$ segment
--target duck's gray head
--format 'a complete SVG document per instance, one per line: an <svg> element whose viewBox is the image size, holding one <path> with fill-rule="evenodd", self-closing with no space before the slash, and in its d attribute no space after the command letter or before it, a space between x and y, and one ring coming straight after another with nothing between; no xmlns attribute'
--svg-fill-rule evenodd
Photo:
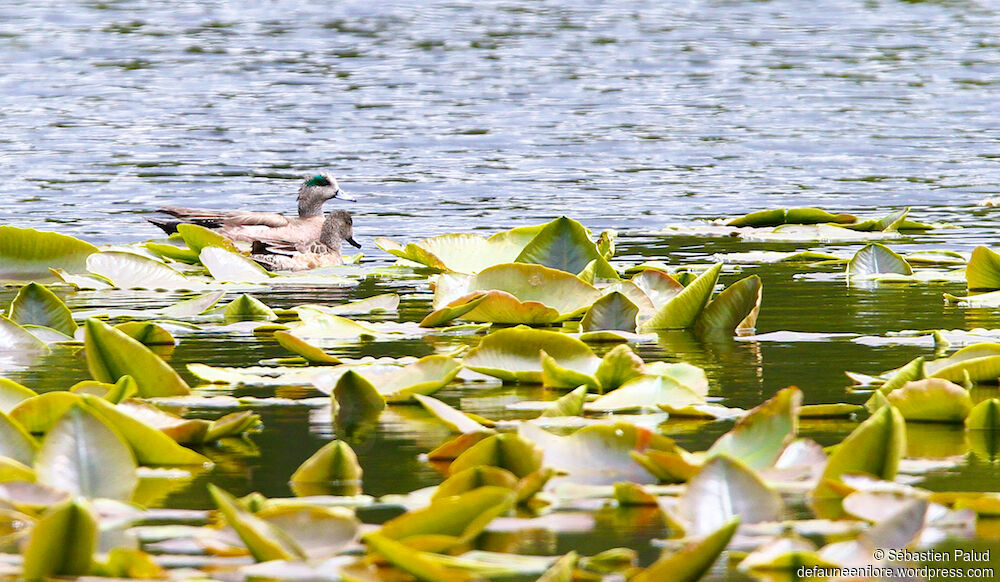
<svg viewBox="0 0 1000 582"><path fill-rule="evenodd" d="M358 249L362 246L353 239L353 221L351 216L347 211L341 210L337 210L329 213L323 224L320 236L320 241L330 247L339 251L342 242L345 241Z"/></svg>
<svg viewBox="0 0 1000 582"><path fill-rule="evenodd" d="M299 216L302 217L318 215L322 213L321 209L324 202L333 198L339 198L350 201L357 200L341 190L335 178L325 172L313 176L305 181L299 190L298 199Z"/></svg>

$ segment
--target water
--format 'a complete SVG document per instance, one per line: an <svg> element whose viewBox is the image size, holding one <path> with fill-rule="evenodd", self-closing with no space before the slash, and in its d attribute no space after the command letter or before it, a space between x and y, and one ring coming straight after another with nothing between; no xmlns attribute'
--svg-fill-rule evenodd
<svg viewBox="0 0 1000 582"><path fill-rule="evenodd" d="M40 3L6 0L0 8L0 224L55 230L99 243L124 243L159 235L143 218L162 204L294 211L294 193L303 175L331 170L360 201L349 205L369 266L389 260L371 241L384 234L405 242L454 230L492 231L568 214L593 229L619 229L619 259L698 262L717 252L796 247L656 235L664 225L776 206L820 206L874 216L912 205L915 217L964 227L903 239L894 249L969 249L992 241L996 211L974 207L979 199L1000 192L1000 137L995 86L1000 78L1000 9L982 2L804 1L555 2L132 2ZM865 347L843 340L809 344L709 342L676 332L638 350L646 360L688 361L706 368L715 394L728 405L750 407L791 383L804 389L806 402L864 401L845 390L844 370L877 373L933 351L909 347ZM841 281L798 281L794 267L745 268L763 276L765 289L759 329L880 334L892 329L1000 327L995 311L944 306L941 292L961 293L961 283L847 289ZM206 449L219 466L162 502L171 507L209 507L203 483L213 481L236 493L288 494L287 475L333 435L327 419L305 407L261 411L267 428L248 443ZM441 475L415 458L446 437L419 408L394 407L373 439L359 444L367 493L401 493L440 482ZM540 534L520 543L495 534L495 546L550 553L630 545L648 561L657 554L646 540L669 532L652 517L607 509L597 516L606 537ZM270 339L207 334L185 338L167 358L179 369L189 362L239 366L287 354ZM404 293L402 319L419 320L430 308L425 287L371 278L356 289L332 292L284 291L259 296L277 308L311 301L336 302L392 290ZM492 417L517 417L503 406L514 398L555 397L533 388L459 385L440 394L444 400ZM3 374L41 390L63 388L88 376L84 362L64 349L30 367L12 367ZM993 467L970 453L963 466L926 477L935 489L995 489ZM422 355L466 340L438 339L344 347L342 355ZM964 442L942 427L923 428L910 436L931 457L967 454ZM730 425L696 423L675 429L681 445L702 450ZM78 293L66 296L73 309L136 303L135 294ZM804 423L801 431L825 444L837 443L855 425ZM141 303L164 306L176 296L149 294ZM15 293L0 289L0 306Z"/></svg>

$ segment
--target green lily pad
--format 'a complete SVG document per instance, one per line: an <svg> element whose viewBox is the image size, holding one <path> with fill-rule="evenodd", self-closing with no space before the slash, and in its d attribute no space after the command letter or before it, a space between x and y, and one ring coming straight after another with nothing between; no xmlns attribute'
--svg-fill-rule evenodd
<svg viewBox="0 0 1000 582"><path fill-rule="evenodd" d="M433 496L432 501L437 499L465 493L483 486L492 486L515 490L519 480L513 473L502 468L488 465L478 465L467 468L452 475L439 485Z"/></svg>
<svg viewBox="0 0 1000 582"><path fill-rule="evenodd" d="M362 471L356 455L348 444L339 440L335 440L325 445L304 462L293 474L290 480L294 483L356 483L361 481Z"/></svg>
<svg viewBox="0 0 1000 582"><path fill-rule="evenodd" d="M453 475L469 468L483 465L499 467L509 471L519 478L523 478L541 469L542 452L529 441L515 434L502 433L485 437L473 444L456 458L449 467L449 473ZM464 433L468 434L481 434L479 433Z"/></svg>
<svg viewBox="0 0 1000 582"><path fill-rule="evenodd" d="M233 496L212 484L208 484L209 492L228 525L234 529L256 561L263 562L274 560L302 560L307 557L305 553L291 537L279 528L245 510Z"/></svg>
<svg viewBox="0 0 1000 582"><path fill-rule="evenodd" d="M841 498L831 483L838 483L842 474L861 473L871 475L884 480L892 480L895 476L901 459L905 453L906 447L905 421L899 411L891 406L884 406L859 426L838 445L829 459L818 484L812 493L813 499Z"/></svg>
<svg viewBox="0 0 1000 582"><path fill-rule="evenodd" d="M992 398L978 403L972 409L966 417L965 422L966 428L972 430L984 430L995 431L1000 430L1000 399Z"/></svg>
<svg viewBox="0 0 1000 582"><path fill-rule="evenodd" d="M7 414L18 404L23 401L38 395L38 394L29 388L11 380L4 378L0 378L0 410Z"/></svg>
<svg viewBox="0 0 1000 582"><path fill-rule="evenodd" d="M149 258L131 253L114 251L105 251L90 255L87 259L86 266L88 271L109 281L117 288L128 289L192 289L200 285L188 279L182 274L162 263Z"/></svg>
<svg viewBox="0 0 1000 582"><path fill-rule="evenodd" d="M778 392L775 396L750 411L736 423L735 427L715 441L706 453L708 459L720 455L727 455L741 461L751 468L758 470L773 466L784 449L796 437L799 411L803 395L797 387L789 387Z"/></svg>
<svg viewBox="0 0 1000 582"><path fill-rule="evenodd" d="M49 508L32 528L27 545L24 550L24 564L21 577L26 580L42 580L57 576L84 576L90 573L95 552L98 546L98 522L97 517L86 501L79 498L72 498Z"/></svg>
<svg viewBox="0 0 1000 582"><path fill-rule="evenodd" d="M13 459L28 466L32 465L34 457L39 445L24 427L5 413L0 410L0 455Z"/></svg>
<svg viewBox="0 0 1000 582"><path fill-rule="evenodd" d="M99 252L97 248L90 244L75 238L57 233L5 226L0 226L0 279L13 279L28 280L49 279L51 275L50 268L63 269L70 272L81 272L85 270L88 255Z"/></svg>
<svg viewBox="0 0 1000 582"><path fill-rule="evenodd" d="M616 389L606 393L595 400L585 405L585 410L590 411L606 412L641 409L655 409L662 405L668 405L676 407L682 407L694 404L704 403L704 397L672 377L657 375L642 375L629 380Z"/></svg>
<svg viewBox="0 0 1000 582"><path fill-rule="evenodd" d="M753 275L735 282L726 288L711 300L695 321L694 328L695 332L701 335L717 331L732 333L737 330L753 330L756 326L756 322L760 307L762 296L762 283L759 276Z"/></svg>
<svg viewBox="0 0 1000 582"><path fill-rule="evenodd" d="M862 279L871 277L875 275L890 274L909 275L913 273L912 268L901 256L885 246L877 243L870 243L857 252L848 264L846 269L847 279Z"/></svg>
<svg viewBox="0 0 1000 582"><path fill-rule="evenodd" d="M85 407L78 405L70 408L55 424L45 437L36 456L35 467L39 482L77 495L125 500L129 498L138 482L136 471L137 465L131 449L117 432L107 423Z"/></svg>
<svg viewBox="0 0 1000 582"><path fill-rule="evenodd" d="M888 402L897 408L906 421L945 422L962 423L969 414L973 407L972 399L967 390L961 386L940 378L929 378L922 380L909 382L886 395Z"/></svg>
<svg viewBox="0 0 1000 582"><path fill-rule="evenodd" d="M193 317L204 313L217 304L220 299L224 296L225 292L220 291L199 295L189 299L180 301L159 311L161 316L171 318L184 318Z"/></svg>
<svg viewBox="0 0 1000 582"><path fill-rule="evenodd" d="M954 382L964 382L967 376L970 381L996 383L1000 373L1000 343L981 343L963 348L946 358L925 363L925 368L928 377L941 378Z"/></svg>
<svg viewBox="0 0 1000 582"><path fill-rule="evenodd" d="M148 242L142 245L151 253L163 259L167 259L188 264L197 264L200 262L198 253L188 248L167 244Z"/></svg>
<svg viewBox="0 0 1000 582"><path fill-rule="evenodd" d="M353 426L377 420L386 405L385 398L380 394L373 384L354 370L347 370L338 380L332 394L337 404L336 420L339 426Z"/></svg>
<svg viewBox="0 0 1000 582"><path fill-rule="evenodd" d="M521 251L514 261L520 263L532 263L571 273L578 273L585 269L592 260L606 265L606 260L590 237L590 233L579 223L564 216L547 223L542 229ZM600 277L617 278L617 274L609 266L595 272Z"/></svg>
<svg viewBox="0 0 1000 582"><path fill-rule="evenodd" d="M437 418L449 428L452 432L461 433L472 433L487 430L484 426L464 413L432 397L417 394L413 396L425 409Z"/></svg>
<svg viewBox="0 0 1000 582"><path fill-rule="evenodd" d="M188 395L190 391L189 387L179 375L158 356L136 340L98 320L91 318L85 322L85 344L88 367L94 379L104 382L115 383L124 375L129 375L136 381L141 396L150 397Z"/></svg>
<svg viewBox="0 0 1000 582"><path fill-rule="evenodd" d="M780 495L765 484L755 472L740 461L721 454L706 461L699 472L690 479L684 493L678 498L675 511L689 535L704 535L709 534L729 524L737 516L743 524L778 521L784 508Z"/></svg>
<svg viewBox="0 0 1000 582"><path fill-rule="evenodd" d="M581 386L564 395L558 399L550 406L541 412L541 417L580 416L583 412L583 408L588 391L586 386Z"/></svg>
<svg viewBox="0 0 1000 582"><path fill-rule="evenodd" d="M923 379L927 377L924 357L918 357L897 370L886 382L879 386L878 391L884 394L901 387L909 382Z"/></svg>
<svg viewBox="0 0 1000 582"><path fill-rule="evenodd" d="M237 252L232 252L216 246L209 246L200 251L199 259L216 281L223 282L250 283L267 283L273 276L259 264Z"/></svg>
<svg viewBox="0 0 1000 582"><path fill-rule="evenodd" d="M581 331L586 332L600 330L617 330L629 332L636 332L637 318L639 314L639 308L622 293L615 291L603 296L592 304L585 314L581 322Z"/></svg>
<svg viewBox="0 0 1000 582"><path fill-rule="evenodd" d="M581 341L561 333L519 326L515 328L499 330L483 338L478 346L467 353L462 362L465 367L475 371L496 377L506 382L542 383L542 366L539 356L540 351L544 351L562 366L577 370L591 368L596 370L598 361L589 347Z"/></svg>
<svg viewBox="0 0 1000 582"><path fill-rule="evenodd" d="M8 315L10 320L22 326L30 324L52 328L68 336L72 337L77 328L70 311L62 300L44 286L32 282L21 288L9 308Z"/></svg>
<svg viewBox="0 0 1000 582"><path fill-rule="evenodd" d="M272 309L258 299L246 294L242 294L226 306L223 313L227 320L265 320L272 321L278 319L277 315Z"/></svg>
<svg viewBox="0 0 1000 582"><path fill-rule="evenodd" d="M135 340L147 346L160 345L175 345L176 341L172 334L161 326L151 322L143 322L133 321L116 325L114 328Z"/></svg>
<svg viewBox="0 0 1000 582"><path fill-rule="evenodd" d="M183 223L177 225L177 232L188 247L196 256L200 254L203 249L209 247L218 247L230 252L239 253L239 251L232 241L212 230L199 225L193 224Z"/></svg>
<svg viewBox="0 0 1000 582"><path fill-rule="evenodd" d="M601 360L594 374L597 384L602 391L609 391L617 389L630 381L643 375L646 371L645 362L627 345L620 345L609 350Z"/></svg>
<svg viewBox="0 0 1000 582"><path fill-rule="evenodd" d="M420 550L439 552L471 540L478 536L494 518L505 513L514 507L516 496L514 492L503 487L485 486L460 495L439 498L426 507L408 512L384 523L378 533L390 539Z"/></svg>
<svg viewBox="0 0 1000 582"><path fill-rule="evenodd" d="M776 209L753 212L726 222L726 226L741 227L747 226L758 227L772 227L785 224L801 224L808 225L826 223L849 224L856 221L858 217L848 214L834 214L824 210L815 208L791 208L787 209Z"/></svg>
<svg viewBox="0 0 1000 582"><path fill-rule="evenodd" d="M432 554L417 551L406 545L378 532L370 532L364 536L364 540L371 550L377 553L389 563L401 570L411 575L416 579L437 582L468 582L471 577L461 572L449 570L431 559Z"/></svg>
<svg viewBox="0 0 1000 582"><path fill-rule="evenodd" d="M39 434L48 432L55 423L71 408L82 401L81 397L74 393L63 391L53 391L34 396L18 403L9 413L12 419L19 423L30 433Z"/></svg>
<svg viewBox="0 0 1000 582"><path fill-rule="evenodd" d="M0 315L0 348L9 353L23 352L24 353L48 353L50 350L46 343L41 340L29 331L11 320L4 316Z"/></svg>
<svg viewBox="0 0 1000 582"><path fill-rule="evenodd" d="M631 578L629 582L656 582L666 580L673 582L695 582L701 579L708 571L728 544L740 523L739 518L733 518L715 531L688 543L678 552L664 555L647 568Z"/></svg>
<svg viewBox="0 0 1000 582"><path fill-rule="evenodd" d="M698 277L664 305L647 321L641 327L641 331L649 331L661 329L682 329L691 327L702 313L708 303L713 292L721 269L721 263L717 263Z"/></svg>
<svg viewBox="0 0 1000 582"><path fill-rule="evenodd" d="M984 246L979 246L973 250L966 269L966 275L968 290L991 290L1000 289L1000 254Z"/></svg>
<svg viewBox="0 0 1000 582"><path fill-rule="evenodd" d="M310 363L325 364L342 364L340 359L311 344L304 340L295 336L288 332L279 330L274 332L274 337L278 344L284 348L304 358Z"/></svg>

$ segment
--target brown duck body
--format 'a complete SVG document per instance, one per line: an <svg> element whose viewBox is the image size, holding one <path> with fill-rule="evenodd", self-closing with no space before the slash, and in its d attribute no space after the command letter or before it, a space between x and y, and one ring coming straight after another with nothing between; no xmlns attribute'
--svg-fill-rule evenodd
<svg viewBox="0 0 1000 582"><path fill-rule="evenodd" d="M232 240L249 242L260 240L277 244L305 244L320 239L325 218L322 213L322 207L325 201L337 197L352 199L341 191L335 179L327 174L319 174L309 179L300 187L298 195L298 217L291 217L271 212L255 212L189 208L176 206L164 206L157 210L173 217L178 220L147 219L168 233L175 232L179 223L193 223L213 229Z"/></svg>
<svg viewBox="0 0 1000 582"><path fill-rule="evenodd" d="M269 270L280 270L297 271L344 264L340 251L343 241L360 249L360 245L353 238L353 221L349 213L340 209L329 213L320 225L320 232L314 239L307 241L293 242L286 239L280 240L264 237L254 239L251 258Z"/></svg>

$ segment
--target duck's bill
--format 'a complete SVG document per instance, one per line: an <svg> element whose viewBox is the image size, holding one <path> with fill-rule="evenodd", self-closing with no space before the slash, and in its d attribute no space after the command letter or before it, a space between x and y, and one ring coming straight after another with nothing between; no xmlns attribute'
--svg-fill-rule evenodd
<svg viewBox="0 0 1000 582"><path fill-rule="evenodd" d="M357 198L345 192L342 189L338 189L335 194L333 198L338 198L343 200L355 202Z"/></svg>
<svg viewBox="0 0 1000 582"><path fill-rule="evenodd" d="M347 238L346 241L347 242L353 246L360 249L361 245L352 238Z"/></svg>

